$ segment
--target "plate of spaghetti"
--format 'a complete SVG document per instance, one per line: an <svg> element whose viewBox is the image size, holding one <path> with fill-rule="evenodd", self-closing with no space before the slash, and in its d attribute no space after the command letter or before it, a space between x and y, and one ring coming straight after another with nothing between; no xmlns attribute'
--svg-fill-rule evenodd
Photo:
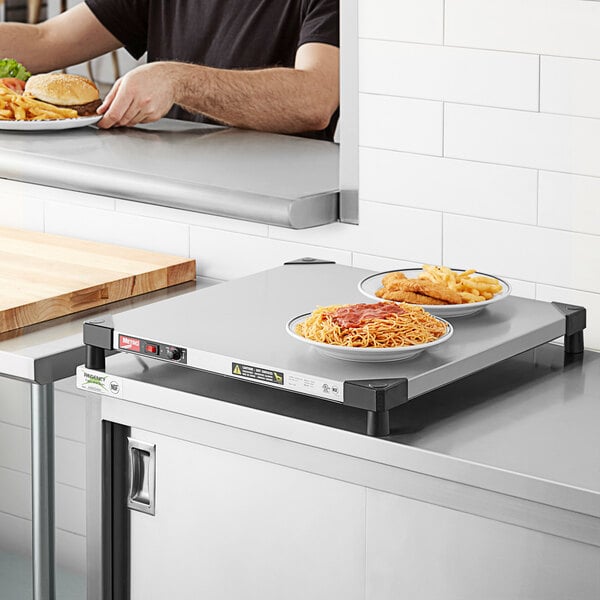
<svg viewBox="0 0 600 600"><path fill-rule="evenodd" d="M290 335L301 342L314 346L319 352L334 358L360 362L378 362L397 361L415 357L424 350L438 345L448 340L454 332L451 324L440 318L429 314L420 306L387 302L381 302L373 304L350 304L319 307L311 313L306 313L290 319L287 324L287 330Z"/></svg>

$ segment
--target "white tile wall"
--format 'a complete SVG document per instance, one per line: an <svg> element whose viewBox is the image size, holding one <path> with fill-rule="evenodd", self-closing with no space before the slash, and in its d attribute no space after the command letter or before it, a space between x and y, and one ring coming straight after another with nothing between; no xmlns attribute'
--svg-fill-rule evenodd
<svg viewBox="0 0 600 600"><path fill-rule="evenodd" d="M439 46L365 39L360 41L360 87L363 92L473 104L530 110L537 110L539 99L539 59L538 55L487 51Z"/></svg>
<svg viewBox="0 0 600 600"><path fill-rule="evenodd" d="M26 556L31 554L31 523L26 519L0 512L0 549L13 553L21 554ZM56 534L56 561L57 565L84 575L86 566L86 549L84 536L57 529Z"/></svg>
<svg viewBox="0 0 600 600"><path fill-rule="evenodd" d="M23 228L40 231L44 230L44 213L43 200L28 195L23 187L24 184L3 179L0 179L0 226L18 228Z"/></svg>
<svg viewBox="0 0 600 600"><path fill-rule="evenodd" d="M418 268L422 263L407 261L391 258L387 258L365 254L357 253L353 253L353 260L352 265L356 267L376 271L384 271L402 268Z"/></svg>
<svg viewBox="0 0 600 600"><path fill-rule="evenodd" d="M542 56L540 74L540 110L544 112L568 114L600 118L600 61L579 59Z"/></svg>
<svg viewBox="0 0 600 600"><path fill-rule="evenodd" d="M439 212L412 209L371 202L361 201L360 227L338 223L326 228L315 228L303 231L298 231L275 227L270 228L271 238L306 242L319 246L328 246L361 253L372 252L377 255L393 258L410 256L413 261L430 262L437 262L441 261L442 239L442 220Z"/></svg>
<svg viewBox="0 0 600 600"><path fill-rule="evenodd" d="M28 474L0 467L0 490L4 490L0 494L0 511L15 516L31 520L31 479ZM80 535L85 535L86 530L85 511L85 491L58 483L56 487L56 527L63 530Z"/></svg>
<svg viewBox="0 0 600 600"><path fill-rule="evenodd" d="M192 226L190 237L191 256L196 258L198 265L202 265L201 273L209 277L228 279L239 278L260 271L282 265L286 261L308 256L329 259L344 264L351 264L351 253L331 248L322 248L308 244L274 240L263 237L241 234Z"/></svg>
<svg viewBox="0 0 600 600"><path fill-rule="evenodd" d="M55 432L57 436L74 441L85 442L85 404L80 396L69 393L61 393L55 395ZM27 385L21 382L7 379L0 379L0 422L21 427L28 428L30 423L30 406L29 391Z"/></svg>
<svg viewBox="0 0 600 600"><path fill-rule="evenodd" d="M600 4L592 1L568 0L446 0L445 19L445 43L449 45L527 52L550 55L595 58L600 57L600 38L597 25L600 21Z"/></svg>
<svg viewBox="0 0 600 600"><path fill-rule="evenodd" d="M566 174L540 171L539 184L539 225L547 227L592 234L600 237L600 179Z"/></svg>
<svg viewBox="0 0 600 600"><path fill-rule="evenodd" d="M359 141L361 146L389 149L442 156L443 106L441 102L410 99L368 94L360 94L359 107L361 116L359 130Z"/></svg>
<svg viewBox="0 0 600 600"><path fill-rule="evenodd" d="M600 293L600 237L539 227L450 215L444 217L444 261L458 265L470 265L476 263L478 269L520 279L561 287Z"/></svg>
<svg viewBox="0 0 600 600"><path fill-rule="evenodd" d="M446 104L445 109L445 156L564 172L600 176L600 155L598 151L600 139L600 120L586 118L451 104Z"/></svg>
<svg viewBox="0 0 600 600"><path fill-rule="evenodd" d="M537 172L531 169L517 168L466 161L366 148L360 150L360 167L361 196L364 200L381 202L445 212L476 216L493 219L535 224L537 216Z"/></svg>
<svg viewBox="0 0 600 600"><path fill-rule="evenodd" d="M46 232L117 244L176 255L189 256L189 229L187 225L123 213L118 213L113 210L104 210L49 201L45 204L45 228Z"/></svg>
<svg viewBox="0 0 600 600"><path fill-rule="evenodd" d="M0 422L0 466L16 470L25 473L30 473L31 467L31 438L29 429L15 426ZM85 489L85 449L83 444L62 438L57 436L55 446L56 476L57 482L81 489Z"/></svg>
<svg viewBox="0 0 600 600"><path fill-rule="evenodd" d="M590 312L597 311L598 284L596 275L600 270L600 28L600 2L570 0L447 0L442 4L407 0L364 1L361 5L359 84L363 96L378 98L361 107L360 193L362 209L378 203L430 211L441 216L441 261L459 266L473 266L507 277L518 295L534 297L546 289L561 292L573 303L590 303ZM362 219L359 232L350 235L335 227L329 228L329 240L353 251L353 264L386 268L397 262L422 260L422 247L399 247L392 254L381 248ZM427 115L423 106L399 103L408 100L441 102L444 109L441 129L435 114ZM600 349L598 322L592 315L586 338L589 347ZM416 213L403 220L418 231L422 224ZM442 37L438 35L439 18L444 24ZM323 230L317 237L328 238Z"/></svg>
<svg viewBox="0 0 600 600"><path fill-rule="evenodd" d="M193 225L201 227L223 230L260 236L266 236L268 232L268 226L264 224L232 219L211 215L170 208L149 204L124 200L117 200L116 207L117 211L134 215L139 215L165 221L171 221Z"/></svg>
<svg viewBox="0 0 600 600"><path fill-rule="evenodd" d="M359 36L365 38L386 39L421 42L426 43L443 43L443 26L444 0L359 0Z"/></svg>

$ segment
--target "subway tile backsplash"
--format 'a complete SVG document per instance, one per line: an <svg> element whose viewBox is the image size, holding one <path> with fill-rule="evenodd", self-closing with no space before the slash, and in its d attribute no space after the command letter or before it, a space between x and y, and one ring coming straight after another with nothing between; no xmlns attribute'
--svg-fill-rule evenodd
<svg viewBox="0 0 600 600"><path fill-rule="evenodd" d="M486 162L595 176L600 177L600 120L570 116L452 104L445 104L445 117L444 140L445 156Z"/></svg>
<svg viewBox="0 0 600 600"><path fill-rule="evenodd" d="M444 18L444 0L359 0L359 34L362 38L385 39L408 41L437 44L443 42Z"/></svg>
<svg viewBox="0 0 600 600"><path fill-rule="evenodd" d="M361 117L359 129L359 143L363 146L441 156L442 152L443 128L443 106L441 102L435 101L401 98L382 95L360 94L359 103Z"/></svg>
<svg viewBox="0 0 600 600"><path fill-rule="evenodd" d="M539 99L539 59L536 55L450 47L446 46L362 39L359 46L360 60L360 87L363 92L499 107L537 111ZM385 78L381 76L383 70L386 74Z"/></svg>
<svg viewBox="0 0 600 600"><path fill-rule="evenodd" d="M445 41L448 45L549 55L597 59L600 55L600 37L597 32L600 19L600 3L592 1L564 0L445 0ZM405 4L404 0L398 0L399 4Z"/></svg>
<svg viewBox="0 0 600 600"><path fill-rule="evenodd" d="M545 112L573 115L596 118L600 118L600 61L596 60L565 58L549 56L542 56L540 68L540 111Z"/></svg>
<svg viewBox="0 0 600 600"><path fill-rule="evenodd" d="M406 0L364 0L361 5L359 84L362 97L375 97L377 101L360 102L360 204L384 203L430 211L441 216L441 261L456 267L471 266L506 277L514 283L514 294L581 304L589 308L587 346L600 350L600 279L600 29L600 2L571 0L447 0L443 3ZM402 126L410 112L394 116L394 101L399 112L408 100L437 102L443 105L442 127L435 116L414 118L408 126ZM408 251L399 244L396 253L387 250L380 261L368 257L382 253L362 247L355 264L390 265L389 260L416 261L422 250ZM438 19L443 20L443 36L436 35ZM407 227L406 217L397 228ZM427 230L429 240L435 233Z"/></svg>
<svg viewBox="0 0 600 600"><path fill-rule="evenodd" d="M537 222L537 171L533 170L464 160L460 160L367 148L360 148L361 197L365 200L381 202L416 208L532 224Z"/></svg>

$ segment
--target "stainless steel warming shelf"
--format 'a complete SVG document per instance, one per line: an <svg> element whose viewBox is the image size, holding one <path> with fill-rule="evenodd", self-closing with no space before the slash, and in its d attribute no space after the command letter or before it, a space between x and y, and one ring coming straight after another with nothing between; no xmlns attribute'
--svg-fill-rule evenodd
<svg viewBox="0 0 600 600"><path fill-rule="evenodd" d="M272 387L296 396L301 394L366 411L366 430L369 435L389 435L391 410L426 393L565 335L565 352L582 353L585 308L511 297L472 317L452 320L456 331L450 341L407 361L375 364L348 362L324 356L291 338L284 329L289 318L323 305L366 301L357 289L357 284L368 272L360 269L306 259L209 289L191 293L107 318L87 322L84 327L84 341L87 346L86 368L98 371L103 370L105 352L127 352L213 373L250 384ZM107 383L99 375L99 386ZM111 392L120 394L117 385ZM199 389L198 394L211 395Z"/></svg>

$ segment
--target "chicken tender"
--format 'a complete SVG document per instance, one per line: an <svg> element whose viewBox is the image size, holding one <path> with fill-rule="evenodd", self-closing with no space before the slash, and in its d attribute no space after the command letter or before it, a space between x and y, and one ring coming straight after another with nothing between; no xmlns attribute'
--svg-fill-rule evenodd
<svg viewBox="0 0 600 600"><path fill-rule="evenodd" d="M395 286L396 283L407 279L405 274L401 272L393 272L385 275L382 279L382 285L389 289L393 289L392 286Z"/></svg>
<svg viewBox="0 0 600 600"><path fill-rule="evenodd" d="M422 279L408 279L402 282L400 289L404 291L417 293L437 299L449 304L462 304L462 296L456 291L451 289L443 284L437 283Z"/></svg>
<svg viewBox="0 0 600 600"><path fill-rule="evenodd" d="M406 302L411 304L430 305L447 305L448 302L425 295L409 291L403 290L390 291L383 288L377 290L376 295L381 298L398 302Z"/></svg>

